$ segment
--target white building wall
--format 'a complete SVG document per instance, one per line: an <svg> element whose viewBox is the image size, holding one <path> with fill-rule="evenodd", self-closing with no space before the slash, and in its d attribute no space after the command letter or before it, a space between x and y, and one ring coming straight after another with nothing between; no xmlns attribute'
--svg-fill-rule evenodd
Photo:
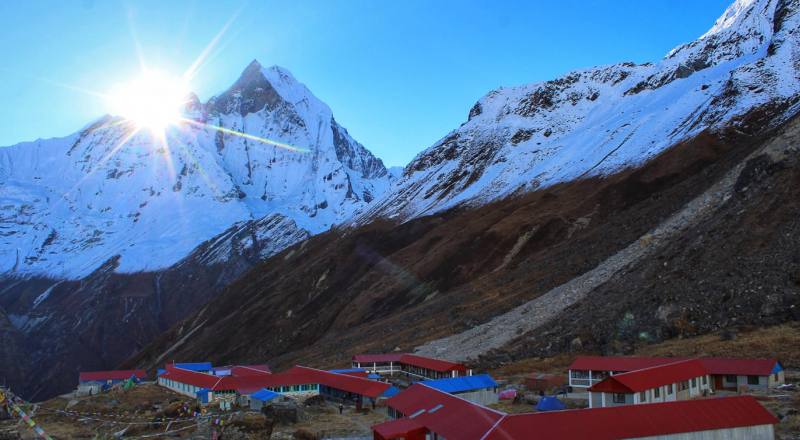
<svg viewBox="0 0 800 440"><path fill-rule="evenodd" d="M194 398L196 397L196 393L200 388L172 380L159 377L158 380L158 384L175 392L179 394Z"/></svg>
<svg viewBox="0 0 800 440"><path fill-rule="evenodd" d="M785 382L785 376L784 371L781 371L776 374L770 375L768 379L768 385L769 387L773 387L784 384Z"/></svg>
<svg viewBox="0 0 800 440"><path fill-rule="evenodd" d="M457 396L470 401L476 403L483 405L488 405L493 404L498 402L498 393L494 391L494 387L489 389L484 389L461 393L456 393Z"/></svg>
<svg viewBox="0 0 800 440"><path fill-rule="evenodd" d="M100 393L102 389L102 385L98 383L94 382L86 383L79 384L76 391L76 395L79 396L95 395Z"/></svg>
<svg viewBox="0 0 800 440"><path fill-rule="evenodd" d="M774 430L772 425L761 425L757 426L734 428L674 434L656 436L640 437L634 438L637 440L774 440Z"/></svg>
<svg viewBox="0 0 800 440"><path fill-rule="evenodd" d="M684 391L679 391L680 383L671 383L672 393L667 393L671 385L666 385L659 387L660 395L657 399L653 389L644 390L644 397L640 391L632 394L626 394L625 403L615 403L613 400L614 393L607 393L591 392L590 407L613 406L647 403L664 402L679 400L684 400L704 395L705 390L711 390L711 378L706 376L705 385L703 382L703 376L696 377L693 384L691 379L687 381L687 387Z"/></svg>
<svg viewBox="0 0 800 440"><path fill-rule="evenodd" d="M587 388L601 381L607 377L613 375L613 372L604 371L582 370L568 370L568 385L575 388Z"/></svg>
<svg viewBox="0 0 800 440"><path fill-rule="evenodd" d="M358 362L354 361L350 363L352 368L362 368L366 370L370 373L385 374L393 375L396 373L402 372L401 366L399 362L380 363L370 362Z"/></svg>
<svg viewBox="0 0 800 440"><path fill-rule="evenodd" d="M766 388L768 385L769 376L758 376L758 384L752 384L748 383L748 376L742 375L737 377L737 385L752 388Z"/></svg>

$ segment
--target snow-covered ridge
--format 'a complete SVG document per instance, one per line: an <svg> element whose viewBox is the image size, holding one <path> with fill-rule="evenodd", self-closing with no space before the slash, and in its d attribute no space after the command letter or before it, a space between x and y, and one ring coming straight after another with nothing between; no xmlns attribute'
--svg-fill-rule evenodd
<svg viewBox="0 0 800 440"><path fill-rule="evenodd" d="M265 68L253 61L229 90L203 104L195 98L187 107L187 114L196 121L291 145L301 151L287 149L189 123L169 129L166 148L148 132L139 132L121 146L129 131L115 119L107 116L68 137L27 142L0 149L0 274L19 276L36 274L80 279L116 255L120 255L118 271L125 272L160 269L175 264L206 240L245 225L255 239L272 243L261 250L265 257L310 234L319 233L350 218L358 210L383 193L393 178L379 160L351 137L334 119L331 110L285 69L276 66ZM251 246L241 231L233 244L240 247ZM225 253L216 252L209 262L217 262ZM272 234L262 238L257 231Z"/></svg>
<svg viewBox="0 0 800 440"><path fill-rule="evenodd" d="M624 63L574 71L556 80L494 90L479 100L470 111L468 121L414 158L388 192L357 217L356 223L368 222L376 216L405 220L465 204L480 204L516 193L589 176L605 175L627 167L638 166L671 146L704 130L722 126L748 111L762 105L788 106L800 97L799 0L737 0L724 13L711 30L696 41L678 46L657 63L640 65Z"/></svg>

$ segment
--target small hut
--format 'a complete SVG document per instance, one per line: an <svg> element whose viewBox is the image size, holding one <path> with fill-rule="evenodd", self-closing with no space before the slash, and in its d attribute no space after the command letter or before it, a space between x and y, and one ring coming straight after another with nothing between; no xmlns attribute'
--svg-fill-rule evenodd
<svg viewBox="0 0 800 440"><path fill-rule="evenodd" d="M554 374L540 373L531 373L525 380L525 384L528 390L547 393L563 386L566 381L564 376Z"/></svg>

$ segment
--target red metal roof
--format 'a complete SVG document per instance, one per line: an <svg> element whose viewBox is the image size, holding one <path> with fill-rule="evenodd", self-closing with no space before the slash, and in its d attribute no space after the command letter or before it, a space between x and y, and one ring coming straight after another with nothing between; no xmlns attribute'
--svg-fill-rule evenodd
<svg viewBox="0 0 800 440"><path fill-rule="evenodd" d="M707 369L700 360L692 359L628 372L610 376L589 388L590 391L629 393L638 392L669 384L676 383L709 374Z"/></svg>
<svg viewBox="0 0 800 440"><path fill-rule="evenodd" d="M458 371L465 372L467 367L462 364L410 354L405 354L400 358L400 362L404 364L427 369L439 372Z"/></svg>
<svg viewBox="0 0 800 440"><path fill-rule="evenodd" d="M318 378L316 383L340 390L362 395L367 397L376 398L380 397L391 385L387 383L343 374L333 373L327 371L298 366L294 369L300 369L307 372Z"/></svg>
<svg viewBox="0 0 800 440"><path fill-rule="evenodd" d="M371 374L366 371L347 371L349 372L333 373L336 374L341 374L356 377L366 378Z"/></svg>
<svg viewBox="0 0 800 440"><path fill-rule="evenodd" d="M317 384L373 398L381 396L391 385L387 383L375 381L363 378L334 373L301 366L296 366L284 372L273 374L262 372L239 366L231 368L232 372L230 376L219 377L208 374L186 370L168 365L167 370L161 377L214 391L233 390L243 394L248 394L259 390L265 387L270 387Z"/></svg>
<svg viewBox="0 0 800 440"><path fill-rule="evenodd" d="M354 355L352 359L354 362L367 363L381 363L396 362L440 372L457 371L465 372L467 368L463 365L458 363L410 354L398 353L391 353L387 354L364 354Z"/></svg>
<svg viewBox="0 0 800 440"><path fill-rule="evenodd" d="M371 363L378 363L399 362L404 353L389 353L387 354L361 354L355 355L351 358L354 362Z"/></svg>
<svg viewBox="0 0 800 440"><path fill-rule="evenodd" d="M387 400L387 405L402 413L408 418L431 431L449 439L479 439L500 420L504 413L478 405L458 397L418 383L413 385L406 390Z"/></svg>
<svg viewBox="0 0 800 440"><path fill-rule="evenodd" d="M412 419L404 418L400 419L392 420L372 426L374 432L384 439L393 439L407 436L408 434L421 431L423 432L427 429L414 420Z"/></svg>
<svg viewBox="0 0 800 440"><path fill-rule="evenodd" d="M178 368L168 364L166 367L166 373L162 374L159 378L167 379L201 388L205 388L210 390L214 390L214 387L224 378L202 373Z"/></svg>
<svg viewBox="0 0 800 440"><path fill-rule="evenodd" d="M110 380L126 380L134 376L140 379L144 379L147 375L145 370L112 370L108 371L81 372L79 374L79 382L99 381L104 382Z"/></svg>
<svg viewBox="0 0 800 440"><path fill-rule="evenodd" d="M721 398L690 400L660 403L575 410L570 410L511 415L505 416L485 438L486 440L541 439L579 440L590 438L597 440L612 440L742 427L775 424L779 421L751 396L736 396Z"/></svg>
<svg viewBox="0 0 800 440"><path fill-rule="evenodd" d="M215 376L210 374L183 369L172 365L166 365L166 371L161 377L201 388L205 388L214 391L223 391L234 390L245 394L256 391L268 385L272 379L273 374L243 366L236 366L230 367L231 375L227 376Z"/></svg>
<svg viewBox="0 0 800 440"><path fill-rule="evenodd" d="M573 370L614 371L627 372L672 363L678 361L692 359L684 357L636 357L614 356L578 356L568 369ZM753 359L708 357L701 359L711 374L718 375L728 374L769 376L779 362L774 359Z"/></svg>
<svg viewBox="0 0 800 440"><path fill-rule="evenodd" d="M570 370L583 370L625 372L667 364L682 360L686 360L690 358L654 357L638 357L616 356L578 356L575 360L569 367Z"/></svg>
<svg viewBox="0 0 800 440"><path fill-rule="evenodd" d="M265 365L239 365L230 367L231 375L238 376L267 375L271 374L269 367Z"/></svg>
<svg viewBox="0 0 800 440"><path fill-rule="evenodd" d="M712 375L746 375L769 376L775 367L780 365L778 361L774 359L746 359L724 358L705 358L700 359Z"/></svg>

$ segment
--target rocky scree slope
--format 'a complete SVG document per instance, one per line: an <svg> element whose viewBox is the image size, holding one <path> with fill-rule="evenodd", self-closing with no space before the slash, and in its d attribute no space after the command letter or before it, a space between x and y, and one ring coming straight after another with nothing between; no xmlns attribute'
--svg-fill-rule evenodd
<svg viewBox="0 0 800 440"><path fill-rule="evenodd" d="M766 199L772 200L767 206L774 206L774 199L792 199L794 192L772 191L776 183L758 182L767 195L759 194L757 206L743 206L732 199L748 190L751 182L764 180L791 181L794 176L774 176L779 172L797 168L800 149L800 121L796 118L774 138L759 148L727 173L716 183L656 227L591 270L506 313L461 333L427 343L415 349L418 354L462 360L476 360L480 355L488 359L498 359L495 350L502 350L508 345L519 345L519 334L547 333L548 348L556 341L549 338L555 333L549 327L556 325L563 331L559 337L575 336L569 343L577 349L584 349L584 339L593 343L591 349L614 350L620 347L608 347L596 332L586 333L566 330L562 324L576 325L576 319L600 320L607 325L607 319L638 330L625 329L624 334L635 336L631 342L648 342L652 340L696 331L697 326L709 331L736 325L737 312L730 312L728 303L732 295L746 296L724 284L718 286L726 291L721 301L712 299L699 308L686 302L698 292L709 291L701 285L723 277L714 271L727 266L730 260L710 270L713 274L691 287L693 294L679 296L680 300L675 303L658 302L657 310L651 310L653 317L640 316L646 304L637 303L635 308L616 291L597 302L589 295L607 291L607 285L611 284L620 289L625 285L638 284L625 277L634 273L639 277L656 275L660 279L640 288L648 293L659 290L654 284L666 283L664 270L637 270L637 266L645 266L654 258L667 269L670 262L664 259L664 253L677 243L686 244L686 237L714 223L715 235L724 234L723 254L736 247L757 254L759 249L749 250L749 244L753 241L752 232L744 245L740 245L742 225L717 225L719 215L730 215L731 205L737 205L740 214L754 211ZM800 254L792 252L797 204L789 202L781 205L781 213L775 216L776 230L759 239L772 241L769 246L769 256L747 258L752 266L747 273L727 274L732 278L744 278L742 282L760 291L771 292L757 309L752 302L750 313L779 322L783 319L800 317L800 292L796 277L791 276L795 260ZM709 243L701 233L696 246L682 247L686 255L697 252L709 253L717 241ZM765 277L779 267L782 272L788 263L790 275L773 277L767 287L757 282L758 272L763 271ZM608 311L621 302L632 309L621 314ZM585 301L596 306L588 313L578 305ZM617 332L612 331L603 336L616 343ZM679 261L696 264L698 256ZM581 318L576 318L575 309L582 310ZM737 231L737 237L731 237L731 229ZM657 325L648 325L652 319L656 319ZM669 273L674 274L677 270L670 268ZM685 289L686 280L679 284ZM626 351L634 350L631 344Z"/></svg>
<svg viewBox="0 0 800 440"><path fill-rule="evenodd" d="M480 363L485 366L497 365L506 361L560 352L587 351L606 353L632 353L636 348L653 340L689 336L726 328L726 334L734 338L738 330L800 320L800 123L796 118L779 136L752 154L707 195L712 198L722 197L723 201L717 205L705 207L714 211L713 216L690 226L677 237L660 246L654 243L652 254L632 263L603 283L591 287L583 299L522 334L518 333L483 353ZM786 347L773 347L778 353Z"/></svg>

